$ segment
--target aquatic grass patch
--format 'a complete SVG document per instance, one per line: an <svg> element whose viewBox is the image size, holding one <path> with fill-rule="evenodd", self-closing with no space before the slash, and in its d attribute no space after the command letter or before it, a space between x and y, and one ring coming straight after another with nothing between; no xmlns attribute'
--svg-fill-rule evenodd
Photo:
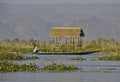
<svg viewBox="0 0 120 82"><path fill-rule="evenodd" d="M85 58L79 57L73 57L75 58L70 58L70 60L87 60Z"/></svg>
<svg viewBox="0 0 120 82"><path fill-rule="evenodd" d="M25 58L24 56L22 60L35 60L40 58L36 56L34 56L30 57L26 56Z"/></svg>
<svg viewBox="0 0 120 82"><path fill-rule="evenodd" d="M48 65L43 67L42 70L55 71L59 71L70 70L68 71L74 70L78 70L78 67L71 65L67 66L69 65L59 64L54 63L50 65Z"/></svg>
<svg viewBox="0 0 120 82"><path fill-rule="evenodd" d="M116 70L116 68L102 68L102 70Z"/></svg>
<svg viewBox="0 0 120 82"><path fill-rule="evenodd" d="M43 59L48 61L51 60L57 60L54 58L45 58Z"/></svg>
<svg viewBox="0 0 120 82"><path fill-rule="evenodd" d="M3 52L1 53L0 54L0 60L31 60L40 59L36 56L29 57L25 56L22 56L20 53L20 55L17 53L7 52Z"/></svg>
<svg viewBox="0 0 120 82"><path fill-rule="evenodd" d="M20 47L15 47L13 44L13 47L11 42L11 46L0 46L0 53L3 52L7 52L18 53L22 53L20 54L27 53L25 54L30 53L31 53L32 50L33 52L33 48ZM19 46L19 43L18 44Z"/></svg>
<svg viewBox="0 0 120 82"><path fill-rule="evenodd" d="M120 56L118 55L116 56L107 56L99 58L99 60L107 60L110 61L108 60L113 61L120 61Z"/></svg>
<svg viewBox="0 0 120 82"><path fill-rule="evenodd" d="M11 63L13 62L3 61L5 62L0 62L0 72L21 72L26 71L30 72L31 71L35 71L39 70L39 68L36 64L30 63L29 65L25 64L20 65L16 64Z"/></svg>

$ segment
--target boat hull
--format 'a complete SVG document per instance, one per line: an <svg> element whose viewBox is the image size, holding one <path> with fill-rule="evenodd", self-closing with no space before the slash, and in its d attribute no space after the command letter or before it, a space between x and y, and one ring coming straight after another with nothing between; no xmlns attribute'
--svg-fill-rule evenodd
<svg viewBox="0 0 120 82"><path fill-rule="evenodd" d="M64 52L59 53L61 52L57 52L53 53L53 52L50 53L46 52L48 53L44 52L39 53L39 52L35 54L42 55L89 55L93 53L95 53L100 51L102 50L97 50L99 51L95 51L83 52L76 52L72 53Z"/></svg>

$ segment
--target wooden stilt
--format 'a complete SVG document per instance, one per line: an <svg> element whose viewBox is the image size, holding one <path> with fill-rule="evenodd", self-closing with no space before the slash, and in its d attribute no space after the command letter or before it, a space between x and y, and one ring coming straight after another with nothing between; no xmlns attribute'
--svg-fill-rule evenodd
<svg viewBox="0 0 120 82"><path fill-rule="evenodd" d="M68 51L67 41L67 37L66 40L66 49L67 47L66 51Z"/></svg>

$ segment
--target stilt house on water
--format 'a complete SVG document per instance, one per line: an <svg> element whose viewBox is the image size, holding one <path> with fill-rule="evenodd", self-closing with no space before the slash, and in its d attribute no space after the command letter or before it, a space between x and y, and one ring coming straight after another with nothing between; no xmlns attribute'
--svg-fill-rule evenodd
<svg viewBox="0 0 120 82"><path fill-rule="evenodd" d="M63 45L63 42L66 46L66 51L64 52L69 52L76 51L76 52L79 51L80 47L81 47L82 37L86 36L85 35L83 29L80 27L54 27L51 29L50 36L55 44L56 46L55 47L55 51L59 51L57 50L61 48L58 48ZM71 50L70 48L72 48L72 51Z"/></svg>
<svg viewBox="0 0 120 82"><path fill-rule="evenodd" d="M55 47L54 48L54 51L52 52L41 52L37 54L42 55L85 55L101 51L99 50L95 51L83 52L79 51L81 50L82 43L81 45L82 41L82 39L85 35L82 28L80 27L53 27L50 32L50 36L53 41L52 40L51 46L52 44L51 48Z"/></svg>

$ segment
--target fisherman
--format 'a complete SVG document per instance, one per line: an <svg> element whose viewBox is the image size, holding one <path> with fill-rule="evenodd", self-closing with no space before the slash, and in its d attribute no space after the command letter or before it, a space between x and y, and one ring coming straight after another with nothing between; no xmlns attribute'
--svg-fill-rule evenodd
<svg viewBox="0 0 120 82"><path fill-rule="evenodd" d="M33 54L36 54L38 51L37 45L33 51Z"/></svg>

